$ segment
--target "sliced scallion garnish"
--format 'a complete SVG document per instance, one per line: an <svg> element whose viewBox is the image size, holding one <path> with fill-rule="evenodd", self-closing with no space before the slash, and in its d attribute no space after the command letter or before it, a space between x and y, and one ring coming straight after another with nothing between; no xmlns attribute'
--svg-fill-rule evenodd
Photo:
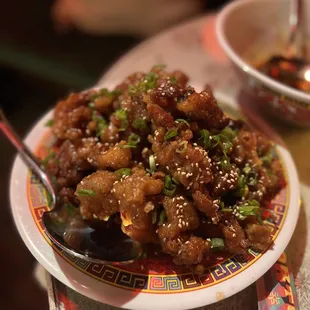
<svg viewBox="0 0 310 310"><path fill-rule="evenodd" d="M158 65L154 65L153 68L155 68L156 70L156 68L160 69L164 69L168 66L164 64L156 64Z"/></svg>
<svg viewBox="0 0 310 310"><path fill-rule="evenodd" d="M127 129L128 128L128 124L127 113L124 109L119 109L115 112L115 116L121 121L121 128L119 130L123 131Z"/></svg>
<svg viewBox="0 0 310 310"><path fill-rule="evenodd" d="M54 121L55 120L52 119L48 120L45 124L46 127L52 127L54 125Z"/></svg>
<svg viewBox="0 0 310 310"><path fill-rule="evenodd" d="M237 134L236 130L234 130L230 127L228 126L224 128L221 132L221 134L228 138L229 140L233 140L236 136Z"/></svg>
<svg viewBox="0 0 310 310"><path fill-rule="evenodd" d="M211 145L210 140L210 134L208 130L204 129L203 128L200 132L201 137L199 138L202 140L203 146L205 150L209 149L210 145Z"/></svg>
<svg viewBox="0 0 310 310"><path fill-rule="evenodd" d="M164 187L163 192L165 195L170 197L173 196L176 190L177 186L175 184L174 185L171 177L172 176L166 175L164 179Z"/></svg>
<svg viewBox="0 0 310 310"><path fill-rule="evenodd" d="M241 215L244 216L250 216L257 215L258 211L259 213L260 207L259 202L255 200L250 200L245 203L245 204L238 206L238 210Z"/></svg>
<svg viewBox="0 0 310 310"><path fill-rule="evenodd" d="M190 126L190 124L188 123L189 122L184 119L176 119L175 122L179 123L183 123L187 125L189 128Z"/></svg>
<svg viewBox="0 0 310 310"><path fill-rule="evenodd" d="M239 175L239 179L238 180L237 185L233 193L234 193L235 196L240 197L245 197L248 193L249 190L247 184L246 185L246 180L245 176L241 175Z"/></svg>
<svg viewBox="0 0 310 310"><path fill-rule="evenodd" d="M131 96L136 96L138 94L138 90L136 86L134 85L129 85L128 88L128 94Z"/></svg>
<svg viewBox="0 0 310 310"><path fill-rule="evenodd" d="M140 141L140 137L136 134L133 133L129 136L128 141L126 145L121 145L120 148L136 148Z"/></svg>
<svg viewBox="0 0 310 310"><path fill-rule="evenodd" d="M77 190L77 191L78 196L89 197L97 195L95 194L97 193L93 190L87 189L80 189L82 190Z"/></svg>
<svg viewBox="0 0 310 310"><path fill-rule="evenodd" d="M182 154L186 152L188 144L188 141L182 141L179 145L177 149L176 148L176 152Z"/></svg>
<svg viewBox="0 0 310 310"><path fill-rule="evenodd" d="M115 171L115 173L120 177L125 176L123 175L127 176L131 175L131 169L129 168L122 168Z"/></svg>
<svg viewBox="0 0 310 310"><path fill-rule="evenodd" d="M151 173L154 173L156 170L156 164L155 160L154 155L150 155L149 158L149 165Z"/></svg>
<svg viewBox="0 0 310 310"><path fill-rule="evenodd" d="M268 165L272 162L273 156L272 152L271 151L269 152L264 156L260 158L263 164Z"/></svg>
<svg viewBox="0 0 310 310"><path fill-rule="evenodd" d="M96 122L97 126L97 132L96 136L99 137L102 131L102 130L108 126L106 121L98 112L94 110L92 116L92 120Z"/></svg>
<svg viewBox="0 0 310 310"><path fill-rule="evenodd" d="M161 226L164 224L167 218L167 216L165 210L163 210L160 212L158 225Z"/></svg>
<svg viewBox="0 0 310 310"><path fill-rule="evenodd" d="M49 162L50 160L56 156L56 153L53 151L51 151L41 162L43 166L46 166Z"/></svg>
<svg viewBox="0 0 310 310"><path fill-rule="evenodd" d="M169 76L170 83L173 84L177 84L177 80L175 76L171 76L170 78Z"/></svg>
<svg viewBox="0 0 310 310"><path fill-rule="evenodd" d="M224 241L222 238L212 238L211 241L211 246L212 250L220 250L224 249L225 246Z"/></svg>
<svg viewBox="0 0 310 310"><path fill-rule="evenodd" d="M164 137L165 142L166 141L178 135L178 131L177 128L171 128L173 129L169 129L166 133Z"/></svg>
<svg viewBox="0 0 310 310"><path fill-rule="evenodd" d="M137 118L133 123L133 125L132 125L135 129L139 129L141 131L146 131L148 128L146 121L141 118Z"/></svg>

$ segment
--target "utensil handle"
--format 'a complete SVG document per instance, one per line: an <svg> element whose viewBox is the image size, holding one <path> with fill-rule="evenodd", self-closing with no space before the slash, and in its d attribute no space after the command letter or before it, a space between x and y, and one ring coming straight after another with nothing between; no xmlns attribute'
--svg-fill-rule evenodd
<svg viewBox="0 0 310 310"><path fill-rule="evenodd" d="M16 149L21 157L24 161L28 167L32 169L34 173L38 176L45 186L48 191L52 196L52 201L55 202L56 200L56 196L54 192L53 183L50 177L41 165L39 161L25 144L18 135L13 128L9 122L6 118L1 108L0 109L0 128L5 136L12 144Z"/></svg>
<svg viewBox="0 0 310 310"><path fill-rule="evenodd" d="M302 42L297 42L298 40L298 36L300 28L302 16L302 0L291 0L290 3L290 8L289 21L290 29L289 31L290 35L288 41L288 51L289 57L293 57L300 49L298 45Z"/></svg>

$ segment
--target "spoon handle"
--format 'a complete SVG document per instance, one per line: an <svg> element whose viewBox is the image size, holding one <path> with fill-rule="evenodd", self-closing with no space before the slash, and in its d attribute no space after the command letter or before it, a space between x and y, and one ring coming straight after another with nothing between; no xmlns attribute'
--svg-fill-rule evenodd
<svg viewBox="0 0 310 310"><path fill-rule="evenodd" d="M0 109L0 129L8 140L9 140L16 149L21 157L29 168L31 168L35 174L39 177L52 197L52 203L56 203L56 196L52 180L48 174L44 170L41 165L39 161L21 139L15 131L9 122L6 118L1 108Z"/></svg>
<svg viewBox="0 0 310 310"><path fill-rule="evenodd" d="M300 31L302 15L302 0L291 0L290 3L289 26L290 25L289 33L290 33L288 41L288 48L287 46L288 53L287 57L294 57L298 56L297 54L301 51L301 47L300 44L301 44L299 36L300 36Z"/></svg>

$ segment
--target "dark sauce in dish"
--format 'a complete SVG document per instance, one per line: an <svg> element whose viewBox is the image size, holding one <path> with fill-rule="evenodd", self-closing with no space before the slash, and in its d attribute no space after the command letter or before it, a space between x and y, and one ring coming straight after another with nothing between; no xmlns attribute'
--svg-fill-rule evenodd
<svg viewBox="0 0 310 310"><path fill-rule="evenodd" d="M304 60L299 58L294 58L288 59L281 56L274 56L258 66L258 70L262 72L268 76L286 85L298 90L308 93L310 93L310 69L308 74L306 77L306 73L301 71L307 66L310 68L310 63L308 63Z"/></svg>

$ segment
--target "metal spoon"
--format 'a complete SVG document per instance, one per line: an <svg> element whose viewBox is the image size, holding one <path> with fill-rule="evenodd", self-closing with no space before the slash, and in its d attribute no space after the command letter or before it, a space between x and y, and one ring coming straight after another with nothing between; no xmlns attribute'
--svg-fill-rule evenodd
<svg viewBox="0 0 310 310"><path fill-rule="evenodd" d="M66 212L58 199L57 191L51 178L34 154L30 150L21 140L5 117L1 108L0 111L0 128L8 140L12 143L27 166L36 174L43 184L50 195L51 199L50 211L44 213L42 217L42 221L45 227L46 236L57 246L71 255L90 262L106 264L118 263L125 264L132 262L137 259L144 253L141 244L131 239L121 231L120 226L113 221L113 217L107 222L97 220L89 221L84 221L76 210L69 217L67 211L67 223L62 223L63 216Z"/></svg>

